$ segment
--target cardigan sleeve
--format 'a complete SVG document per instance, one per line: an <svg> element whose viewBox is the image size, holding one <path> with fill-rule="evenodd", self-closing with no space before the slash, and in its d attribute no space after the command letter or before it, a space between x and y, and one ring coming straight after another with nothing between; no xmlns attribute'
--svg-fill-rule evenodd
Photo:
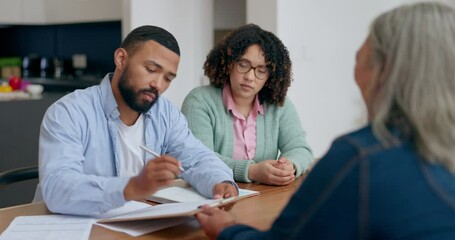
<svg viewBox="0 0 455 240"><path fill-rule="evenodd" d="M226 118L229 116L220 114L221 110L217 109L213 99L207 100L205 99L208 92L208 88L199 88L190 92L186 97L182 105L182 109L181 110L186 117L190 128L194 136L204 143L209 148L215 152L221 160L229 166L233 171L234 180L244 182L252 182L248 177L248 172L249 166L255 161L251 160L235 160L228 156L222 153L228 149L233 149L233 139L227 140L221 145L217 146L215 143L215 136L217 129L222 132L226 131ZM219 97L217 94L212 97Z"/></svg>
<svg viewBox="0 0 455 240"><path fill-rule="evenodd" d="M301 126L299 117L295 108L293 104L289 98L286 98L285 104L282 109L283 112L280 118L279 122L278 145L281 153L280 157L284 157L290 160L294 165L296 172L296 176L300 176L309 166L313 159L313 154L311 149L306 140L306 133Z"/></svg>

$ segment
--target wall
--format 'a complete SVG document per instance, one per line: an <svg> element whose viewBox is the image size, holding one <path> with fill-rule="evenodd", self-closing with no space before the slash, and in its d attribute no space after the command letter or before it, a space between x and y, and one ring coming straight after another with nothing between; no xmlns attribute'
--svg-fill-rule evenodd
<svg viewBox="0 0 455 240"><path fill-rule="evenodd" d="M201 0L184 1L176 0L124 0L123 5L123 35L124 37L133 29L139 26L148 24L163 27L174 35L179 43L181 54L181 58L177 75L169 88L163 95L167 97L175 104L180 107L185 97L190 90L195 87L205 83L202 66L206 56L213 45L213 1Z"/></svg>
<svg viewBox="0 0 455 240"><path fill-rule="evenodd" d="M28 24L35 25L52 24L73 23L107 21L118 21L121 17L121 0L0 0L0 24Z"/></svg>
<svg viewBox="0 0 455 240"><path fill-rule="evenodd" d="M331 142L339 135L357 128L366 123L366 110L353 77L353 70L355 62L355 53L366 37L369 25L373 18L382 12L400 4L405 1L391 0L372 1L358 0L347 0L343 1L329 0L314 1L310 0L269 0L265 1L255 0L247 0L247 21L256 23L277 34L288 48L293 62L294 80L289 91L289 95L297 107L304 128L308 134L308 140L318 158L322 156L330 146ZM277 19L259 16L258 11L275 11ZM262 8L256 7L259 3L263 4ZM276 29L273 28L276 23Z"/></svg>
<svg viewBox="0 0 455 240"><path fill-rule="evenodd" d="M391 8L407 2L416 2L416 0L347 0L343 1L331 0L312 1L308 0L246 0L246 23L255 23L279 36L289 49L293 63L294 80L289 91L289 95L296 105L303 125L308 134L308 140L318 158L324 154L337 136L360 127L366 123L366 113L364 104L353 78L353 70L355 62L355 54L367 35L370 22L379 14ZM177 79L165 94L179 107L190 88L205 83L201 67L206 55L212 46L212 37L213 23L218 29L239 24L239 15L243 20L242 10L234 10L242 7L243 2L239 0L228 3L221 0L215 0L215 4L209 0L180 1L176 0L167 1L153 0L124 0L124 34L134 27L144 24L156 24L166 28L175 34L181 46L182 58ZM213 22L212 17L213 6L217 14L223 9L234 14L229 18L224 15L216 15ZM455 6L454 0L442 0Z"/></svg>
<svg viewBox="0 0 455 240"><path fill-rule="evenodd" d="M246 0L214 0L214 19L213 17L214 24L214 29L232 29L240 26L246 24Z"/></svg>
<svg viewBox="0 0 455 240"><path fill-rule="evenodd" d="M264 29L272 32L276 34L277 28L278 0L247 0L246 3L247 19L247 23L254 23L260 25ZM296 12L296 9L290 9L291 14Z"/></svg>

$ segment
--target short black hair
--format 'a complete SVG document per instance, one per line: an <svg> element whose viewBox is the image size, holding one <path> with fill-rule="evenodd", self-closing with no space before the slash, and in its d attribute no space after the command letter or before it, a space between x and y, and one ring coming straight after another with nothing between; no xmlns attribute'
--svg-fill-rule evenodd
<svg viewBox="0 0 455 240"><path fill-rule="evenodd" d="M149 25L145 25L137 28L130 32L122 42L120 47L125 49L129 54L133 54L139 45L143 44L144 42L152 40L160 44L180 56L180 51L178 43L174 36L171 33L164 29L156 26Z"/></svg>
<svg viewBox="0 0 455 240"><path fill-rule="evenodd" d="M205 74L209 79L211 85L220 88L229 83L230 73L232 64L243 56L249 47L256 44L260 47L264 55L266 66L270 71L270 75L263 87L258 93L259 101L262 103L266 102L275 105L283 106L287 92L292 80L292 66L288 51L280 39L270 32L266 31L254 24L247 24L236 29L226 35L210 52L207 57L203 67Z"/></svg>

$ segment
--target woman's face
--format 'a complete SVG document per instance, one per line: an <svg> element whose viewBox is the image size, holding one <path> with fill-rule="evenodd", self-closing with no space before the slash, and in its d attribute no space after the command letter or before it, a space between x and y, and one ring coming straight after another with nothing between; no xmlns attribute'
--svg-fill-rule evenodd
<svg viewBox="0 0 455 240"><path fill-rule="evenodd" d="M261 90L268 78L269 73L266 67L265 59L263 53L261 49L258 45L251 45L246 51L244 55L240 57L237 61L232 64L230 72L230 84L232 95L234 99L244 99L253 101L257 93ZM249 67L253 67L251 68L248 70Z"/></svg>
<svg viewBox="0 0 455 240"><path fill-rule="evenodd" d="M373 48L372 50L370 40L368 37L366 40L357 52L356 57L356 61L355 70L354 74L355 80L362 94L364 100L367 104L369 95L370 85L372 82L374 75L374 69L372 61Z"/></svg>

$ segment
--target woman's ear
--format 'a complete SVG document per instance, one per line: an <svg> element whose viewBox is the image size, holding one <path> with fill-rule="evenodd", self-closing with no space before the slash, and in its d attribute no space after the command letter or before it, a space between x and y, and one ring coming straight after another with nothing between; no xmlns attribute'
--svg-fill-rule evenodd
<svg viewBox="0 0 455 240"><path fill-rule="evenodd" d="M128 55L125 49L121 48L118 48L114 53L114 62L117 68L121 70L126 66Z"/></svg>

